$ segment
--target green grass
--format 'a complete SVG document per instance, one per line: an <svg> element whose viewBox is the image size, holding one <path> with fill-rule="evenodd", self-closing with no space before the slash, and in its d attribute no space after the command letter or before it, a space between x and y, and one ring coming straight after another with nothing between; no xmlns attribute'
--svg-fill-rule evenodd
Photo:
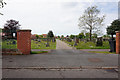
<svg viewBox="0 0 120 80"><path fill-rule="evenodd" d="M103 41L103 46L95 46L97 45L93 42L86 42L86 43L82 41L80 41L77 46L74 46L78 49L109 49L110 48L109 43L108 41ZM72 47L74 44L73 40L72 42L70 42L64 41L67 43L71 45Z"/></svg>
<svg viewBox="0 0 120 80"><path fill-rule="evenodd" d="M48 42L40 40L42 41L40 42L39 42L31 40L31 48L34 49L56 49L56 42L51 42L53 41L49 42L50 47L46 47L46 43Z"/></svg>
<svg viewBox="0 0 120 80"><path fill-rule="evenodd" d="M56 42L51 42L53 41L49 42L50 47L46 47L46 41L42 41L41 39L41 42L31 40L31 49L56 49ZM12 45L12 41L9 41L9 43L6 39L5 41L2 41L2 49L17 49L17 44L13 44ZM15 40L13 40L17 42L16 43L18 42ZM8 43L9 45L7 45ZM10 43L11 43L11 44L10 44Z"/></svg>
<svg viewBox="0 0 120 80"><path fill-rule="evenodd" d="M3 41L2 42L2 49L17 49L17 44L13 44L12 45L13 40L7 41L7 40ZM13 41L16 41L16 43L18 42L15 40Z"/></svg>
<svg viewBox="0 0 120 80"><path fill-rule="evenodd" d="M105 51L88 51L86 52L95 53L101 53L112 54L117 54L115 52L111 52Z"/></svg>
<svg viewBox="0 0 120 80"><path fill-rule="evenodd" d="M32 51L31 54L39 54L44 53L48 53L48 51Z"/></svg>

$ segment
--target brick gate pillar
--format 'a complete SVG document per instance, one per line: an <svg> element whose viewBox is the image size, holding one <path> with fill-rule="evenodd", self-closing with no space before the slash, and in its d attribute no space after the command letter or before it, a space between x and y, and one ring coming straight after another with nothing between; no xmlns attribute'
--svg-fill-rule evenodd
<svg viewBox="0 0 120 80"><path fill-rule="evenodd" d="M17 33L17 48L18 48L21 53L22 51L22 54L30 54L31 50L31 30L18 30Z"/></svg>
<svg viewBox="0 0 120 80"><path fill-rule="evenodd" d="M120 54L120 31L116 31L116 53L119 54Z"/></svg>

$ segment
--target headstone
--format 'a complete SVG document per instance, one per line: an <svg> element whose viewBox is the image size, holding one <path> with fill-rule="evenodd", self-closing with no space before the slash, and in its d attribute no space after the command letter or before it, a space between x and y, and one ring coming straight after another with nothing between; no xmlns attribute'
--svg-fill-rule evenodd
<svg viewBox="0 0 120 80"><path fill-rule="evenodd" d="M52 42L56 42L55 37L54 39L53 37Z"/></svg>
<svg viewBox="0 0 120 80"><path fill-rule="evenodd" d="M40 47L40 45L37 46Z"/></svg>
<svg viewBox="0 0 120 80"><path fill-rule="evenodd" d="M110 48L110 52L115 52L116 50L116 40L114 39L109 39Z"/></svg>
<svg viewBox="0 0 120 80"><path fill-rule="evenodd" d="M51 42L51 39L49 37L48 41Z"/></svg>
<svg viewBox="0 0 120 80"><path fill-rule="evenodd" d="M39 40L38 38L38 42L41 42L40 38Z"/></svg>
<svg viewBox="0 0 120 80"><path fill-rule="evenodd" d="M73 46L77 46L77 45L76 41Z"/></svg>
<svg viewBox="0 0 120 80"><path fill-rule="evenodd" d="M48 41L49 41L48 37L47 40L46 47L49 47L50 46Z"/></svg>
<svg viewBox="0 0 120 80"><path fill-rule="evenodd" d="M79 39L77 37L76 39L76 43L79 43Z"/></svg>
<svg viewBox="0 0 120 80"><path fill-rule="evenodd" d="M72 46L77 46L77 39L76 41L77 38L75 36L74 41L74 45Z"/></svg>
<svg viewBox="0 0 120 80"><path fill-rule="evenodd" d="M49 43L47 41L46 46L46 47L50 47Z"/></svg>
<svg viewBox="0 0 120 80"><path fill-rule="evenodd" d="M13 41L13 44L16 44L16 41Z"/></svg>
<svg viewBox="0 0 120 80"><path fill-rule="evenodd" d="M97 38L96 46L102 46L103 44L102 37L98 37L100 38Z"/></svg>
<svg viewBox="0 0 120 80"><path fill-rule="evenodd" d="M67 38L68 43L69 42L71 42L73 41L69 38Z"/></svg>
<svg viewBox="0 0 120 80"><path fill-rule="evenodd" d="M91 41L95 43L96 43L97 40L95 38Z"/></svg>

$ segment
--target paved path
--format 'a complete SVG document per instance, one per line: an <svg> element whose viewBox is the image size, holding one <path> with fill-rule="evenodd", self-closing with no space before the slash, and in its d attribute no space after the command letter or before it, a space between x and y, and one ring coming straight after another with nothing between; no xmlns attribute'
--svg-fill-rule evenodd
<svg viewBox="0 0 120 80"><path fill-rule="evenodd" d="M49 53L40 54L24 55L3 55L3 65L2 65L4 69L3 70L3 78L52 78L50 77L55 78L116 78L118 77L117 73L114 68L118 66L118 55L116 54L104 54L90 53L78 50L72 50L70 49L66 50L62 50L56 49L58 50L53 50ZM58 70L55 68L67 68L65 69L73 68L72 69L69 70ZM103 69L103 68L108 67L112 69ZM53 70L49 70L50 69L48 68L53 68ZM97 68L101 67L100 68L102 69L96 69ZM44 68L49 69L47 70L43 70L45 69ZM15 69L18 68L20 69ZM42 67L42 70L39 69L41 69Z"/></svg>
<svg viewBox="0 0 120 80"><path fill-rule="evenodd" d="M62 41L57 39L56 42L56 49L74 49L71 47L67 45L69 44L66 44L66 43Z"/></svg>

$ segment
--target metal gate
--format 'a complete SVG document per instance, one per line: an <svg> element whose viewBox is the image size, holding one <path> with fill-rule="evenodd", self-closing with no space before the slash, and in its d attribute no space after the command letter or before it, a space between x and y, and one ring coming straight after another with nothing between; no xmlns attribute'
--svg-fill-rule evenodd
<svg viewBox="0 0 120 80"><path fill-rule="evenodd" d="M17 38L16 34L17 34L15 30L6 29L8 30L2 29L2 54L18 54L19 50L18 52L17 45Z"/></svg>

